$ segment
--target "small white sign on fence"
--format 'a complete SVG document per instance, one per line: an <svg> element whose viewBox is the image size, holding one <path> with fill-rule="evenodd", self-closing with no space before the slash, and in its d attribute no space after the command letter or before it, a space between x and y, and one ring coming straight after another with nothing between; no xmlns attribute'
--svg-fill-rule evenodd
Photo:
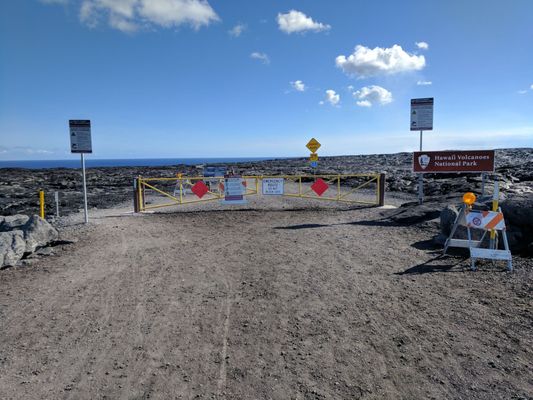
<svg viewBox="0 0 533 400"><path fill-rule="evenodd" d="M262 179L262 194L265 195L283 195L284 193L284 179L282 178L266 178Z"/></svg>

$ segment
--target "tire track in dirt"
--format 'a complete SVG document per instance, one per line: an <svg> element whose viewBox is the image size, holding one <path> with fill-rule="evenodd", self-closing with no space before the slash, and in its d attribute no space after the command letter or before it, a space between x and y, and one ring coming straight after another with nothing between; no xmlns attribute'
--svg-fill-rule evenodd
<svg viewBox="0 0 533 400"><path fill-rule="evenodd" d="M232 293L228 290L225 303L225 315L223 327L221 357L219 377L217 384L218 394L221 397L226 386L226 367L227 361L228 341L230 325L231 307L232 302L230 297Z"/></svg>

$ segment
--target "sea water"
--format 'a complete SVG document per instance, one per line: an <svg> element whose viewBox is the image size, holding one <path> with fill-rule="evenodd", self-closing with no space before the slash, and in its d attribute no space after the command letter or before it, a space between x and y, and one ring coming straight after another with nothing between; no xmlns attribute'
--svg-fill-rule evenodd
<svg viewBox="0 0 533 400"><path fill-rule="evenodd" d="M149 167L168 166L172 166L180 164L191 165L218 163L232 163L256 161L260 161L274 159L273 157L246 157L242 158L164 158L142 159L97 159L85 158L86 168L97 167L137 167L144 166ZM59 168L80 168L80 159L70 159L68 160L24 160L0 161L0 168L17 168L36 169Z"/></svg>

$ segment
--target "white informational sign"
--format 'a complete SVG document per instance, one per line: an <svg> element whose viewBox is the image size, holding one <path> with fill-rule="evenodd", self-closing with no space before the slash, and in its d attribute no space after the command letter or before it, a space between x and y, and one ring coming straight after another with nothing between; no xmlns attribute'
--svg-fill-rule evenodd
<svg viewBox="0 0 533 400"><path fill-rule="evenodd" d="M69 120L70 135L71 153L92 153L91 126L90 120Z"/></svg>
<svg viewBox="0 0 533 400"><path fill-rule="evenodd" d="M224 200L221 202L224 204L245 204L246 200L244 199L244 195L246 191L245 180L239 175L226 175L224 181Z"/></svg>
<svg viewBox="0 0 533 400"><path fill-rule="evenodd" d="M284 179L282 178L264 178L262 181L262 194L265 195L283 195L284 193Z"/></svg>
<svg viewBox="0 0 533 400"><path fill-rule="evenodd" d="M434 98L422 98L420 99L411 99L411 110L410 131L416 131L433 130L433 114Z"/></svg>

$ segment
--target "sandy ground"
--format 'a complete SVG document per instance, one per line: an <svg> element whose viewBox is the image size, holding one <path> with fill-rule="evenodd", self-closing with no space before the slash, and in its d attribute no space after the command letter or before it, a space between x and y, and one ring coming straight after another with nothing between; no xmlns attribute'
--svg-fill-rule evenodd
<svg viewBox="0 0 533 400"><path fill-rule="evenodd" d="M63 232L79 238L77 243L54 248L56 253L29 266L0 271L0 399L455 399L533 399L533 313L532 288L533 268L531 260L515 259L515 273L506 273L503 266L483 265L474 274L461 257L434 259L438 254L428 243L436 228L430 224L420 228L391 225L380 220L378 208L337 207L324 203L291 199L272 199L236 209L205 205L176 212L133 215L124 210L98 211L88 226L72 225Z"/></svg>

